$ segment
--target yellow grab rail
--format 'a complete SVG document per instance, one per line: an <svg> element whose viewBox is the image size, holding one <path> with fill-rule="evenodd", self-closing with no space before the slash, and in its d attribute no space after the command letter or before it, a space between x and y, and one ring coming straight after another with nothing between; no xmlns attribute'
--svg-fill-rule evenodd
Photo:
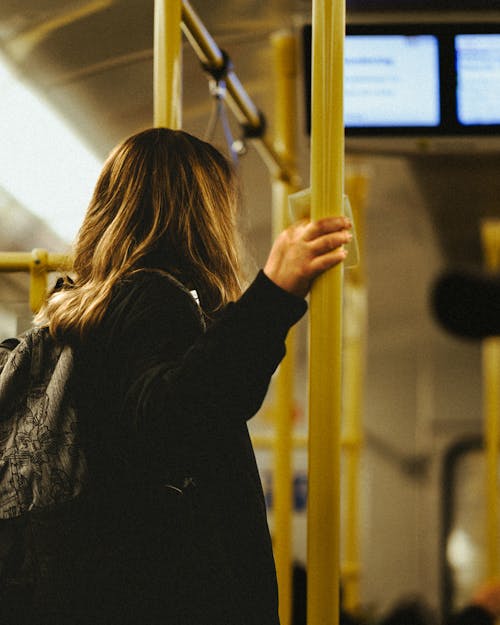
<svg viewBox="0 0 500 625"><path fill-rule="evenodd" d="M181 0L155 0L154 9L154 40L153 81L154 123L155 127L166 127L177 129L181 127L182 121L182 109L181 100L182 78L181 21Z"/></svg>
<svg viewBox="0 0 500 625"><path fill-rule="evenodd" d="M36 248L30 252L0 252L0 272L12 273L30 271L32 265L40 265L42 255L44 262L46 272L56 271L71 271L72 267L72 260L70 255L49 253L45 250Z"/></svg>
<svg viewBox="0 0 500 625"><path fill-rule="evenodd" d="M356 613L360 607L360 580L361 572L359 538L359 489L361 456L363 445L363 435L362 418L365 374L367 315L367 300L365 283L364 238L365 221L364 216L367 192L368 176L364 168L358 164L349 163L345 179L346 193L349 198L355 223L359 252L359 258L357 266L349 268L346 272L343 386L344 412L342 435L343 461L343 499L342 540L343 552L341 573L344 595L344 608L351 613Z"/></svg>
<svg viewBox="0 0 500 625"><path fill-rule="evenodd" d="M492 337L485 340L482 347L483 367L484 431L486 454L486 496L487 576L491 578L498 577L500 573L500 565L498 560L499 550L499 519L498 467L500 428L500 337ZM500 268L500 219L487 219L481 225L481 232L485 259L488 269L499 272Z"/></svg>
<svg viewBox="0 0 500 625"><path fill-rule="evenodd" d="M319 278L312 289L310 307L309 423L308 548L308 593L307 608L309 625L331 625L339 623L340 499L340 459L342 292L343 267L339 265ZM312 26L312 121L311 144L311 214L313 219L342 213L344 174L343 79L343 55L345 28L345 2L341 0L314 0Z"/></svg>
<svg viewBox="0 0 500 625"><path fill-rule="evenodd" d="M278 370L275 381L276 396L275 411L276 435L274 439L274 550L279 590L279 612L281 625L290 625L292 604L292 495L292 430L293 426L295 351L295 332L293 328L287 339L287 353ZM292 33L279 32L274 34L271 40L274 54L276 88L275 93L275 111L276 115L275 134L275 146L277 154L283 159L290 171L295 172L296 164L296 143L295 139L296 117L296 39ZM273 201L273 233L274 237L291 223L288 214L288 195L297 190L289 182L279 178L272 181Z"/></svg>
<svg viewBox="0 0 500 625"><path fill-rule="evenodd" d="M224 55L215 42L190 4L188 0L182 0L182 27L185 35L201 62L207 67L218 69L223 69L225 62ZM250 125L255 128L259 128L262 122L259 111L246 92L236 75L231 69L227 67L226 86L232 101L232 107L239 121Z"/></svg>
<svg viewBox="0 0 500 625"><path fill-rule="evenodd" d="M257 132L255 137L250 137L256 149L268 168L272 176L286 180L292 180L292 174L286 164L278 153L269 137L263 131L263 121L259 110L255 105L245 90L234 71L230 68L226 68L225 80L228 97L228 104L240 123ZM199 59L205 66L216 69L223 68L225 61L224 55L208 32L199 17L191 6L188 0L182 0L182 25L183 31Z"/></svg>

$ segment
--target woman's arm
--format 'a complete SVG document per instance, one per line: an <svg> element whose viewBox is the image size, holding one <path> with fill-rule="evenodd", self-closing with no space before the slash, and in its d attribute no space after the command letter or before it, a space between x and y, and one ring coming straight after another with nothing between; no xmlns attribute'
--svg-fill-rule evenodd
<svg viewBox="0 0 500 625"><path fill-rule="evenodd" d="M193 340L193 302L189 295L163 278L163 293L142 294L154 301L153 306L136 298L132 305L141 310L150 309L147 319L139 317L141 327L147 324L148 341L153 348L157 336L164 357L141 364L139 357L129 398L136 407L137 424L154 422L161 428L167 414L170 421L188 428L213 419L248 419L258 410L264 398L272 375L285 353L285 340L288 330L304 314L307 307L304 298L316 277L345 258L345 252L342 245L350 240L350 222L341 216L313 222L301 222L285 230L275 241L264 269L238 301L229 305L217 321L203 334ZM132 328L132 333L143 334L144 330Z"/></svg>
<svg viewBox="0 0 500 625"><path fill-rule="evenodd" d="M288 330L307 310L306 302L275 285L260 271L254 282L237 302L228 305L217 320L204 333L197 323L196 313L189 295L164 279L156 279L154 288L142 289L135 295L132 308L128 308L128 315L137 321L128 324L126 336L122 336L126 351L121 358L124 374L128 379L127 404L134 407L136 424L139 429L155 423L154 429L168 426L165 419L174 427L198 427L201 422L214 419L248 419L258 410L264 398L272 375L285 353L285 340ZM144 314L134 314L141 309Z"/></svg>

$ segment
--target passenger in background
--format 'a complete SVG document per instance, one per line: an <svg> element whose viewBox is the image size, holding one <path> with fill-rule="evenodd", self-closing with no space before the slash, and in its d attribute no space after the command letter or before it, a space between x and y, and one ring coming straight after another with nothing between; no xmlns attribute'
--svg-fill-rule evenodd
<svg viewBox="0 0 500 625"><path fill-rule="evenodd" d="M500 616L500 580L490 580L478 588L475 592L469 604L459 612L451 616L445 625L494 625Z"/></svg>
<svg viewBox="0 0 500 625"><path fill-rule="evenodd" d="M66 507L44 512L32 521L32 558L24 561L36 569L30 591L23 594L27 622L36 625L278 625L277 587L263 494L246 422L260 408L272 375L284 355L287 331L307 310L305 298L315 278L344 259L351 224L341 216L297 223L277 237L264 267L242 295L236 237L237 184L231 166L214 147L182 131L154 128L134 135L117 147L106 161L75 245L74 280L52 296L38 318L59 341L73 345L75 357L74 389L90 477L86 494Z"/></svg>
<svg viewBox="0 0 500 625"><path fill-rule="evenodd" d="M458 336L470 339L484 339L490 336L500 336L500 274L459 270L449 270L441 275L435 282L432 289L431 302L434 314L441 325L450 332Z"/></svg>
<svg viewBox="0 0 500 625"><path fill-rule="evenodd" d="M479 340L494 336L500 336L500 275L496 273L450 270L439 277L433 286L431 300L433 311L440 324L448 331L460 337ZM500 616L500 580L491 580L479 588L474 595L470 604L459 612L451 616L445 625L493 625Z"/></svg>
<svg viewBox="0 0 500 625"><path fill-rule="evenodd" d="M291 625L307 625L307 574L305 566L296 561L293 565L292 590L292 612ZM362 621L358 620L355 616L346 612L343 606L343 593L341 586L340 591L340 604L339 625L363 625Z"/></svg>
<svg viewBox="0 0 500 625"><path fill-rule="evenodd" d="M292 572L292 610L291 625L307 625L307 574L305 566L302 563L294 562Z"/></svg>
<svg viewBox="0 0 500 625"><path fill-rule="evenodd" d="M437 625L437 618L425 601L419 597L413 597L399 601L379 622L378 625Z"/></svg>

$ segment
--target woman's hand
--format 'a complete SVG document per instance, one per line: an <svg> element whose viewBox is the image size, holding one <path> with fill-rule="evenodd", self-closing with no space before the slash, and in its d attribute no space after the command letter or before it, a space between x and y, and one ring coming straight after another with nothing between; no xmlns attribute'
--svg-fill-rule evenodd
<svg viewBox="0 0 500 625"><path fill-rule="evenodd" d="M285 290L300 297L305 297L309 291L315 278L327 270L341 262L346 258L347 252L342 246L352 240L352 235L349 230L352 226L351 222L346 217L327 217L316 221L300 221L280 233L272 247L264 268L264 273L276 284Z"/></svg>

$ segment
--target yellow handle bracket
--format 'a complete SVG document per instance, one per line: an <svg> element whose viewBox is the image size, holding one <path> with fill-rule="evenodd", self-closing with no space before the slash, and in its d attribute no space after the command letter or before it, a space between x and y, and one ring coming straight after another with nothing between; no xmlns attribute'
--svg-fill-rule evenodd
<svg viewBox="0 0 500 625"><path fill-rule="evenodd" d="M33 313L36 313L42 305L45 299L47 291L47 278L48 256L48 251L36 248L32 252L32 260L30 264L30 307Z"/></svg>

